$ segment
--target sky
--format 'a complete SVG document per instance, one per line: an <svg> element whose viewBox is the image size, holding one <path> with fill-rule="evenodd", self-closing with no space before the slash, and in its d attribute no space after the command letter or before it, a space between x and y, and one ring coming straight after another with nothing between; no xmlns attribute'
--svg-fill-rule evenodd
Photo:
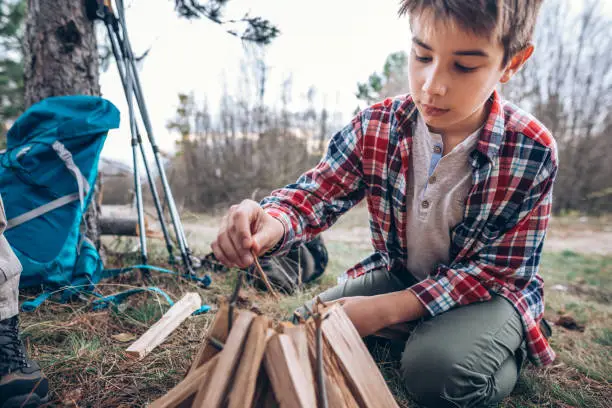
<svg viewBox="0 0 612 408"><path fill-rule="evenodd" d="M293 79L293 101L298 104L311 85L317 88L317 109L325 107L328 111L341 113L344 121L349 120L358 103L355 97L356 83L365 81L371 73L381 70L387 56L393 52L409 50L411 37L407 18L397 16L399 0L230 0L226 9L226 18L239 18L246 13L268 19L280 29L281 33L265 50L266 60L269 70L266 103L273 106L280 98L281 83L291 74ZM149 49L148 55L140 65L139 73L157 144L164 152L173 153L176 137L166 129L166 124L175 114L179 93L193 93L200 102L206 96L210 107L218 106L225 83L230 94L236 93L241 60L244 56L244 48L240 40L225 33L225 29L205 19L191 21L179 18L174 10L174 0L124 0L127 6L126 15L128 32L135 54L139 55ZM121 128L110 132L102 156L131 164L130 136L127 105L116 67L112 63L100 78L102 94L120 109L122 117ZM612 13L612 1L600 0L604 13ZM578 6L579 0L572 5Z"/></svg>
<svg viewBox="0 0 612 408"><path fill-rule="evenodd" d="M397 17L398 0L231 0L226 9L226 18L238 18L247 13L268 19L280 29L281 33L265 50L266 61L270 69L266 102L272 106L279 98L281 82L291 74L293 79L293 99L296 104L313 84L317 90L318 107L340 112L347 121L357 105L355 94L357 83L365 81L371 73L381 70L389 53L410 49L410 33L407 19ZM196 98L201 100L206 96L211 106L218 105L225 82L230 93L235 91L233 83L240 73L240 61L245 51L240 40L225 33L223 28L207 20L187 20L179 18L174 10L173 0L126 0L126 16L128 32L135 54L140 55L149 48L149 54L139 67L139 75L153 127L155 139L161 150L172 152L176 137L166 129L166 122L173 117L177 106L178 94L193 92ZM102 94L119 108L122 120L120 129L110 132L102 156L131 164L131 154L128 110L116 66L112 63L100 78Z"/></svg>

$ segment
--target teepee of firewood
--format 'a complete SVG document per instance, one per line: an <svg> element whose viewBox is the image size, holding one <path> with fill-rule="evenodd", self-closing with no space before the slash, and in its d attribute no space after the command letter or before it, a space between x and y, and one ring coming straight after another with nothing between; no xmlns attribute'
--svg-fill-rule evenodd
<svg viewBox="0 0 612 408"><path fill-rule="evenodd" d="M374 408L398 407L380 372L362 340L341 306L335 305L328 307L319 302L314 308L313 316L297 325L286 322L276 325L267 317L244 310L236 311L227 304L221 305L213 324L183 381L162 397L152 403L150 408L192 407L197 408L236 407L327 408L353 407Z"/></svg>

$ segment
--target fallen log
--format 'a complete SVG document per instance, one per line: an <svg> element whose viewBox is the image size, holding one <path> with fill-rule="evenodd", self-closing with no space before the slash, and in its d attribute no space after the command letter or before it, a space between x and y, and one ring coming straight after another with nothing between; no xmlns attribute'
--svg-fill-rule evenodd
<svg viewBox="0 0 612 408"><path fill-rule="evenodd" d="M137 216L129 217L122 217L100 216L100 235L131 236L135 237L139 236L139 224ZM158 231L151 230L149 226L150 222L149 218L145 216L144 220L146 236L150 238L163 238L163 235Z"/></svg>

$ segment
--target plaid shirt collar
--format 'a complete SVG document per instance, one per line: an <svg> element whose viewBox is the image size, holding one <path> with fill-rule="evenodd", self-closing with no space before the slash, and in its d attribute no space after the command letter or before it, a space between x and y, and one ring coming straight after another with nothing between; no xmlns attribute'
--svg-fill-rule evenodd
<svg viewBox="0 0 612 408"><path fill-rule="evenodd" d="M490 104L490 110L485 125L482 130L476 148L471 156L472 162L472 166L476 168L482 165L481 158L485 158L492 162L494 162L499 152L504 136L505 122L501 98L497 90L496 89L486 102ZM412 95L408 95L405 101L397 110L395 114L399 129L402 129L402 137L408 135L412 135L412 129L416 122L418 115L418 111Z"/></svg>

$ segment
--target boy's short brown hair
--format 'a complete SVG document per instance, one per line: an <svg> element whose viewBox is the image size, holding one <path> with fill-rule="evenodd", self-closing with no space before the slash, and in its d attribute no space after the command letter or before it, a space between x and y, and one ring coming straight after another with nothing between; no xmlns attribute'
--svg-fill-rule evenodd
<svg viewBox="0 0 612 408"><path fill-rule="evenodd" d="M451 19L465 29L469 30L478 35L495 36L500 40L505 50L503 64L505 65L511 57L528 45L532 38L538 13L543 0L401 0L399 15L407 14L411 17L431 10L436 18Z"/></svg>

